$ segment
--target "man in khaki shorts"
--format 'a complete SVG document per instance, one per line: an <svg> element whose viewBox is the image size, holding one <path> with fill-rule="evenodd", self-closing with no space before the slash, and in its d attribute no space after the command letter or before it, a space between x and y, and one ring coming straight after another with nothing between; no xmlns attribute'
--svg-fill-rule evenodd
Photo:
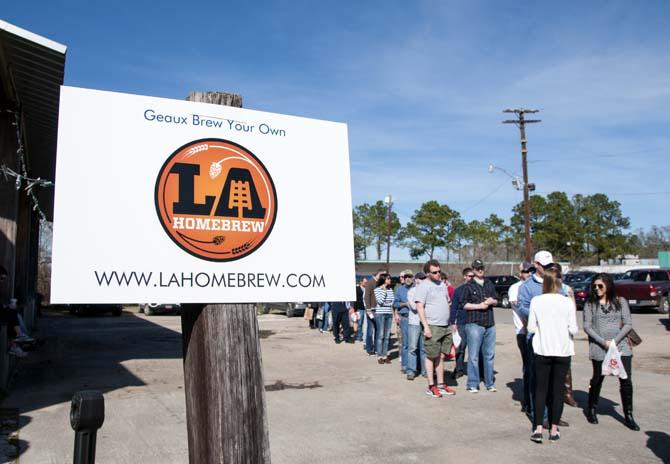
<svg viewBox="0 0 670 464"><path fill-rule="evenodd" d="M440 398L444 395L453 395L457 392L444 384L444 368L442 353L449 353L452 345L452 333L448 324L450 308L450 304L447 287L441 280L441 269L438 260L430 260L424 264L424 271L428 277L422 286L417 287L414 297L419 318L424 330L425 364L428 383L427 395L436 398ZM434 371L436 371L437 385L434 384L435 376Z"/></svg>

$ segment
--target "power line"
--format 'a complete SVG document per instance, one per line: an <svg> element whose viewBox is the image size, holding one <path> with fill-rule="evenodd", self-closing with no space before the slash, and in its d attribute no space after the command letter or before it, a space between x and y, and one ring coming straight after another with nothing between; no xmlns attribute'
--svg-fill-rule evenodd
<svg viewBox="0 0 670 464"><path fill-rule="evenodd" d="M670 195L670 191L648 192L597 192L589 194L582 192L571 192L555 190L557 191L571 195L575 195L579 194L584 195L590 195L601 194L609 196L645 196L666 195ZM554 191L550 192L548 191L539 191L536 193L545 195L556 192Z"/></svg>
<svg viewBox="0 0 670 464"><path fill-rule="evenodd" d="M485 201L502 188L508 182L506 178L505 180L494 189L472 205L462 211L461 210L461 214L469 211L473 209Z"/></svg>
<svg viewBox="0 0 670 464"><path fill-rule="evenodd" d="M602 153L590 152L582 150L582 153L590 154L589 158L616 158L649 153L654 153L664 151L670 151L668 148L659 148L655 149L648 149L635 151L615 153ZM560 162L574 160L585 161L585 156L570 156L568 157L559 157L548 159L537 159L528 161L528 163L553 162Z"/></svg>

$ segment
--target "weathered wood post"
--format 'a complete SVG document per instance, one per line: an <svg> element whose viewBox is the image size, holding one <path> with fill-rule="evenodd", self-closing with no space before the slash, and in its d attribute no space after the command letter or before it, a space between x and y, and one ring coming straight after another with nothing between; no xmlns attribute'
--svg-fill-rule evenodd
<svg viewBox="0 0 670 464"><path fill-rule="evenodd" d="M182 331L189 458L190 464L218 463L270 464L270 452L259 333L254 304L218 304L214 305L182 305ZM242 107L242 96L217 92L193 92L186 100Z"/></svg>

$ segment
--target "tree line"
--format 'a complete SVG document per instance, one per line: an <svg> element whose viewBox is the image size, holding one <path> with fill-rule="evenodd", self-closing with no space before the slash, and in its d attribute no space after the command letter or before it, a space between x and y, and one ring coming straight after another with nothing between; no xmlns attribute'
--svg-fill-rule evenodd
<svg viewBox="0 0 670 464"><path fill-rule="evenodd" d="M364 203L353 208L354 245L357 260L367 260L370 247L375 251L376 259L381 260L389 233L394 245L407 249L411 257L417 259L433 259L439 252L449 261L466 262L477 257L491 261L495 260L516 261L524 254L524 228L523 201L513 207L511 216L507 221L494 213L482 220L464 221L459 212L433 199L420 205L406 224L402 225L396 213L392 211L389 218L389 207L381 201L372 204ZM531 215L530 220L533 249L550 249L557 260L583 264L599 263L601 259L612 259L625 254L637 254L642 257L655 258L658 251L670 250L670 227L653 227L647 232L640 229L635 233L628 232L631 220L622 214L620 203L603 194L583 195L579 194L569 197L566 193L556 191L545 196L535 195L530 197Z"/></svg>

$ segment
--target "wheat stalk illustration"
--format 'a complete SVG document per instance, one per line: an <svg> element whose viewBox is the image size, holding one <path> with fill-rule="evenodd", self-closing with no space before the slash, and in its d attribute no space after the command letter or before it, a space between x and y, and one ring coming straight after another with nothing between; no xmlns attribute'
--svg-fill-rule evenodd
<svg viewBox="0 0 670 464"><path fill-rule="evenodd" d="M209 146L208 144L201 144L195 146L191 148L185 153L184 158L188 158L200 152L208 150Z"/></svg>
<svg viewBox="0 0 670 464"><path fill-rule="evenodd" d="M245 243L238 247L235 247L231 250L233 254L239 254L247 250L252 246L253 240L252 240Z"/></svg>

